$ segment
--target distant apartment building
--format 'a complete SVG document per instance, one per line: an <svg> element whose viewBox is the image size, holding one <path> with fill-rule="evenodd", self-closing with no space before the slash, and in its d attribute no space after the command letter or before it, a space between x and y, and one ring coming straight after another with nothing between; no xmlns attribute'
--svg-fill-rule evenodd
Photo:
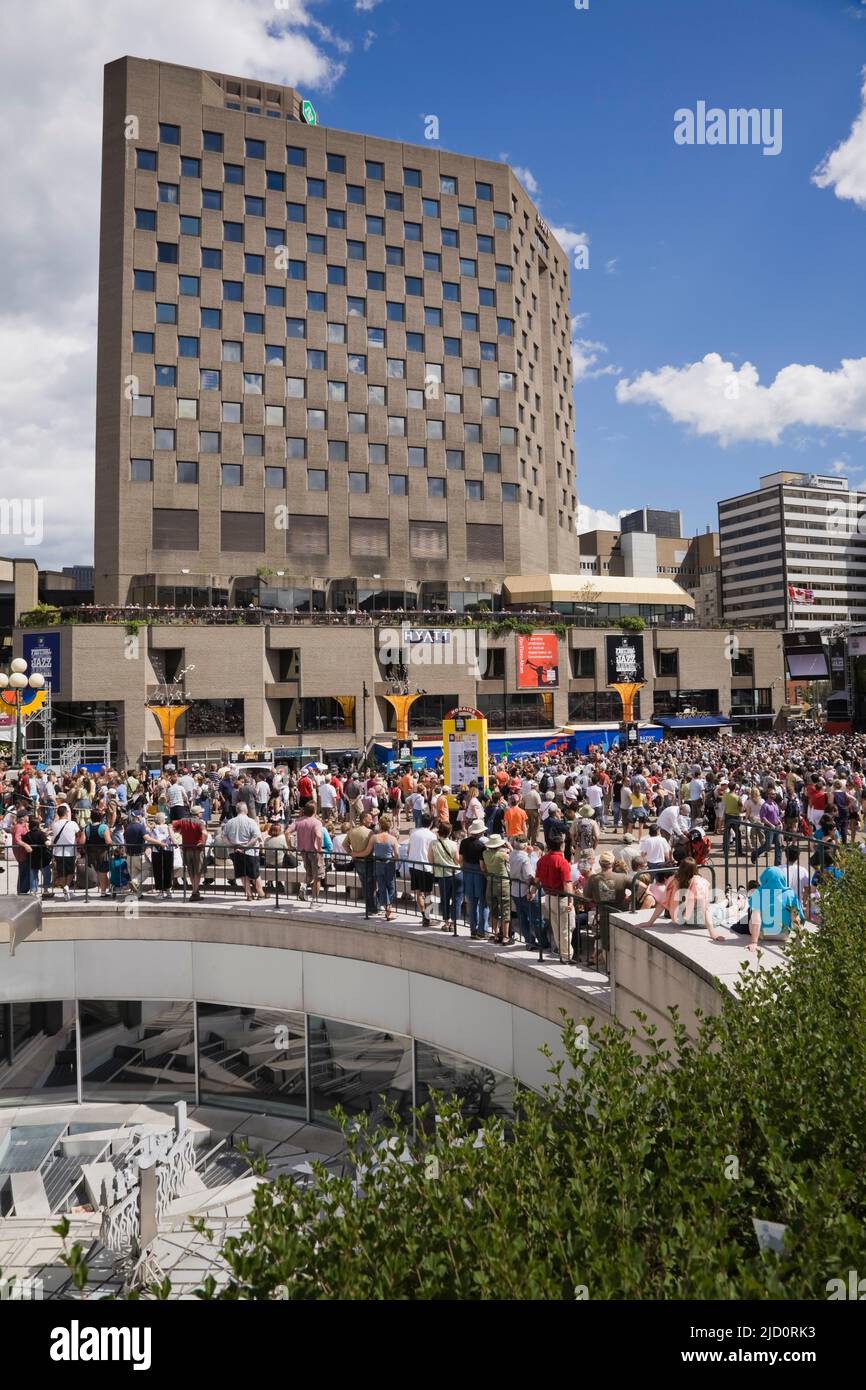
<svg viewBox="0 0 866 1390"><path fill-rule="evenodd" d="M568 259L507 165L319 126L314 108L290 87L127 56L106 66L104 98L96 467L96 601L202 605L240 600L291 609L462 606L509 574L578 570Z"/></svg>
<svg viewBox="0 0 866 1390"><path fill-rule="evenodd" d="M779 627L804 628L866 621L866 536L860 522L866 512L866 493L851 489L846 477L784 470L761 477L759 488L718 503L723 615L725 623L765 622Z"/></svg>

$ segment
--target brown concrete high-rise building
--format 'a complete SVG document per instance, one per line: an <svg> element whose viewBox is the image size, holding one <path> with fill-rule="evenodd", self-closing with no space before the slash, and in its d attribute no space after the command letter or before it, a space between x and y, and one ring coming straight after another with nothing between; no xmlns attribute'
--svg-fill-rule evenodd
<svg viewBox="0 0 866 1390"><path fill-rule="evenodd" d="M579 573L567 259L514 174L502 163L325 128L295 90L128 56L106 66L104 103L97 415L95 584L97 602L198 603L257 600L284 607L469 607L509 574Z"/></svg>

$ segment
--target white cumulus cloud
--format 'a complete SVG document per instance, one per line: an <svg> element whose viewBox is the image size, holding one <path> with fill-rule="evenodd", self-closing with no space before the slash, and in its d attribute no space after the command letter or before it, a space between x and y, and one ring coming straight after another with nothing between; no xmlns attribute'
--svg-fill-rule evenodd
<svg viewBox="0 0 866 1390"><path fill-rule="evenodd" d="M529 195L534 199L538 197L540 190L538 183L531 170L525 167L517 166L512 166L514 174L519 180Z"/></svg>
<svg viewBox="0 0 866 1390"><path fill-rule="evenodd" d="M596 530L620 531L620 518L625 514L624 510L614 514L606 510L593 508L583 503L579 503L577 509L575 530L580 534Z"/></svg>
<svg viewBox="0 0 866 1390"><path fill-rule="evenodd" d="M620 403L657 405L678 423L689 425L698 435L715 435L722 444L741 441L779 442L785 430L793 427L850 431L866 431L866 358L844 359L836 370L828 371L813 365L792 364L782 368L767 387L760 384L758 370L748 361L737 367L714 352L699 361L680 367L666 366L617 383L617 398Z"/></svg>
<svg viewBox="0 0 866 1390"><path fill-rule="evenodd" d="M257 77L310 90L327 90L341 75L343 41L316 26L313 0L291 0L280 10L260 0L154 0L142 8L111 0L30 0L4 28L0 70L5 101L0 145L7 195L0 225L0 259L5 290L0 308L0 498L44 497L44 544L28 548L21 537L0 533L0 553L28 555L44 566L89 561L92 552L95 365L103 65L127 54Z"/></svg>
<svg viewBox="0 0 866 1390"><path fill-rule="evenodd" d="M609 363L602 363L602 358L609 350L603 342L580 336L580 329L589 317L585 314L574 315L571 322L572 334L571 350L573 369L573 379L576 384L580 380L607 375L618 375L621 369Z"/></svg>
<svg viewBox="0 0 866 1390"><path fill-rule="evenodd" d="M828 154L812 175L812 181L820 188L832 188L838 198L853 201L860 207L866 208L866 68L864 68L861 92L861 110L853 123L848 137Z"/></svg>

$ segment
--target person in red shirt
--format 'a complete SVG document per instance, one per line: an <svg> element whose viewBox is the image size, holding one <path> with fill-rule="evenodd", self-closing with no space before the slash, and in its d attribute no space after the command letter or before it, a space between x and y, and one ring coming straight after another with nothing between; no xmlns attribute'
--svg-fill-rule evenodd
<svg viewBox="0 0 866 1390"><path fill-rule="evenodd" d="M300 801L302 805L309 801L315 801L315 790L313 782L308 773L304 772L299 779L297 788Z"/></svg>
<svg viewBox="0 0 866 1390"><path fill-rule="evenodd" d="M180 835L184 867L191 884L190 901L200 901L200 887L204 864L204 849L208 835L202 819L202 807L194 805L188 815L174 823L173 829Z"/></svg>
<svg viewBox="0 0 866 1390"><path fill-rule="evenodd" d="M562 960L567 961L571 959L571 937L574 924L573 891L571 879L571 867L562 853L563 837L551 834L548 851L538 861L535 871L535 878L544 891L542 901L542 912L548 927L548 948Z"/></svg>

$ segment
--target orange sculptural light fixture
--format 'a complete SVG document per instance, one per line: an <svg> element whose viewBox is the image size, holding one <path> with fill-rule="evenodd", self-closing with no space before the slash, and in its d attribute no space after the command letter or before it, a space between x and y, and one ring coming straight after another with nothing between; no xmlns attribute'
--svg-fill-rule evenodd
<svg viewBox="0 0 866 1390"><path fill-rule="evenodd" d="M409 739L409 711L416 700L420 698L421 692L413 694L405 694L387 695L383 697L391 706L395 712L396 730L397 739Z"/></svg>
<svg viewBox="0 0 866 1390"><path fill-rule="evenodd" d="M642 689L645 682L619 682L611 684L611 688L619 694L622 705L622 721L626 723L633 723L633 708L635 696Z"/></svg>
<svg viewBox="0 0 866 1390"><path fill-rule="evenodd" d="M155 716L159 723L162 735L162 755L166 758L174 755L176 746L175 733L176 724L181 715L189 708L189 704L176 704L170 705L149 703L147 707Z"/></svg>

